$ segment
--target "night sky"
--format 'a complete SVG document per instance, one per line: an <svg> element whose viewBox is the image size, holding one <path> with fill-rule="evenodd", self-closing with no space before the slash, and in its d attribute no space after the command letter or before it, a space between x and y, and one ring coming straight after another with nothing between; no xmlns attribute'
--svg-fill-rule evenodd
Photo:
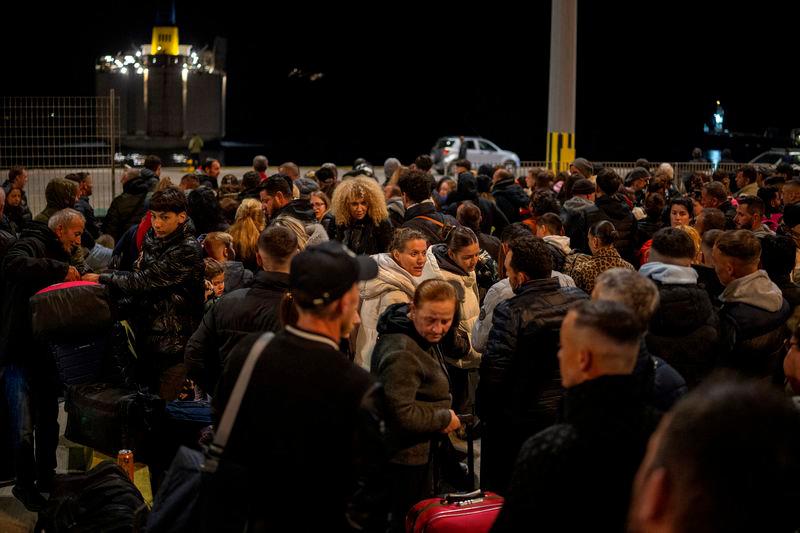
<svg viewBox="0 0 800 533"><path fill-rule="evenodd" d="M449 8L397 2L368 4L359 8L336 3L312 8L299 2L277 8L278 2L262 2L260 7L237 2L217 3L214 9L179 1L176 8L181 42L201 46L220 36L228 39L227 141L260 143L273 164L290 159L306 165L331 160L344 164L361 155L377 163L392 155L406 162L428 151L438 136L456 133L482 135L519 154L524 161L544 157L547 110L550 2L528 2L524 14L518 4L485 3L484 9L450 1ZM800 108L796 105L797 8L759 3L760 12L719 3L638 2L629 4L579 1L577 138L578 153L595 160L686 159L693 146L702 144L702 124L710 121L716 98L723 101L728 129L761 133L766 127L800 128ZM156 2L87 2L42 6L31 1L3 25L6 48L2 95L94 95L94 63L99 56L150 41ZM325 73L321 80L289 79L291 69Z"/></svg>

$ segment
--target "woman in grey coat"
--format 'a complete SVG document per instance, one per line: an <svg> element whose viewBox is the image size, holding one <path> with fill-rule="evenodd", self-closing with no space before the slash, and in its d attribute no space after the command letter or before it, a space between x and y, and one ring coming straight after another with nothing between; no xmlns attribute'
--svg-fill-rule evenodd
<svg viewBox="0 0 800 533"><path fill-rule="evenodd" d="M377 328L379 335L371 363L371 371L384 386L388 406L387 435L390 451L390 483L392 494L392 530L402 531L405 514L413 504L431 495L430 470L431 440L441 434L447 434L461 427L459 419L451 407L450 383L443 356L457 340L458 328L451 328L456 314L458 299L455 287L449 282L442 280L428 280L418 285L411 304L392 304L380 317Z"/></svg>

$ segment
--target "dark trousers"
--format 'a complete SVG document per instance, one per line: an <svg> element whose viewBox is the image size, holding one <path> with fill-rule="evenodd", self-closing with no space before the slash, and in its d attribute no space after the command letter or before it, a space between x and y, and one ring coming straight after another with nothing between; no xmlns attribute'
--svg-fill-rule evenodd
<svg viewBox="0 0 800 533"><path fill-rule="evenodd" d="M405 465L389 463L388 470L391 495L391 509L390 532L403 533L405 530L405 518L409 510L418 502L433 495L431 472L429 464L421 465Z"/></svg>
<svg viewBox="0 0 800 533"><path fill-rule="evenodd" d="M51 483L56 465L56 451L59 433L58 416L58 398L60 387L55 368L31 368L14 365L10 365L4 368L3 382L9 417L11 438L15 464L16 485L33 489L35 480L44 485Z"/></svg>

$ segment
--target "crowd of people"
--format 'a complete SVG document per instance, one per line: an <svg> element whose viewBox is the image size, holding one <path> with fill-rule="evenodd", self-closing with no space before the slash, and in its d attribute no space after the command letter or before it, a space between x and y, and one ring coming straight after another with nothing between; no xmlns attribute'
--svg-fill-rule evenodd
<svg viewBox="0 0 800 533"><path fill-rule="evenodd" d="M732 177L720 171L679 176L668 163L653 167L644 159L624 177L579 157L563 173L533 168L520 178L506 169L455 161L455 176L435 176L430 156L422 155L407 166L390 157L381 177L362 159L346 172L329 163L301 177L298 165L286 162L270 175L267 158L259 155L241 179L223 172L219 161L210 160L176 184L161 175L161 160L150 155L141 169L128 169L104 218L93 214L91 174L77 173L47 183L45 210L31 214L26 199L27 169L12 167L0 192L0 363L14 457L15 496L31 510L41 509L53 483L60 385L49 350L33 333L28 299L55 282L83 280L105 286L110 302L136 333L137 383L170 402L190 388L198 399L210 398L218 421L251 349L264 331L276 333L257 363L222 460L240 466L247 475L228 489L243 500L249 531L275 530L290 513L309 530L403 531L411 505L442 490L470 490L476 480L464 465L467 438L480 437L480 488L506 497L493 531L795 531L800 524L792 505L800 472L800 413L789 398L800 393L800 180L790 165L767 169L744 164ZM225 513L217 509L205 525L225 523Z"/></svg>

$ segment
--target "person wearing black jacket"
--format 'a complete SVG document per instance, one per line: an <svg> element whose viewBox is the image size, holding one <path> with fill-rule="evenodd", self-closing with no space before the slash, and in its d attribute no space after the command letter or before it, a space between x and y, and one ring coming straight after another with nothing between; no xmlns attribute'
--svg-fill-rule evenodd
<svg viewBox="0 0 800 533"><path fill-rule="evenodd" d="M509 222L505 215L498 207L496 203L482 197L478 193L478 179L469 172L465 172L458 175L457 189L448 195L443 211L452 216L456 216L458 208L462 203L468 201L478 206L481 212L480 232L490 235L500 235Z"/></svg>
<svg viewBox="0 0 800 533"><path fill-rule="evenodd" d="M248 333L269 331L278 332L282 327L279 314L282 298L289 289L289 268L291 260L297 252L297 238L291 230L277 225L264 230L259 237L257 261L262 270L257 273L249 287L232 291L219 300L206 312L200 325L187 343L184 358L188 377L206 391L213 391L233 347Z"/></svg>
<svg viewBox="0 0 800 533"><path fill-rule="evenodd" d="M128 169L122 177L123 192L112 200L106 215L104 223L104 231L118 241L127 230L139 223L146 211L146 199L151 189L149 181L140 175L139 171L135 169Z"/></svg>
<svg viewBox="0 0 800 533"><path fill-rule="evenodd" d="M73 209L64 209L53 214L47 224L34 221L27 224L20 237L8 250L2 263L2 296L0 300L0 360L6 400L9 406L16 473L16 484L12 493L31 511L39 511L46 503L39 492L50 492L56 465L56 449L58 442L58 397L60 386L53 359L47 356L47 349L33 335L29 299L40 290L52 284L81 279L78 271L70 265L71 252L80 245L84 223L82 215Z"/></svg>
<svg viewBox="0 0 800 533"><path fill-rule="evenodd" d="M724 185L719 182L713 181L703 185L701 195L701 202L704 208L715 208L720 210L725 216L725 230L735 229L736 225L734 221L736 214L736 209L732 204L728 198L727 192Z"/></svg>
<svg viewBox="0 0 800 533"><path fill-rule="evenodd" d="M623 195L619 193L621 179L613 170L604 168L597 175L596 182L598 193L595 204L614 225L618 235L614 245L622 258L633 264L637 263L634 256L634 252L637 241L637 221Z"/></svg>
<svg viewBox="0 0 800 533"><path fill-rule="evenodd" d="M458 225L456 221L452 216L443 214L438 212L431 198L432 186L432 181L429 174L421 171L410 171L401 175L398 181L398 185L401 190L406 211L402 227L408 227L422 232L427 238L430 245L444 242L451 229Z"/></svg>
<svg viewBox="0 0 800 533"><path fill-rule="evenodd" d="M390 456L389 470L392 490L392 525L394 531L404 531L404 519L412 505L427 497L431 497L438 488L430 486L431 441L436 441L439 434L447 434L460 428L460 420L451 407L450 380L443 353L459 333L457 325L457 294L453 285L443 280L427 280L418 285L412 303L391 304L381 316L377 327L379 335L371 361L371 372L384 386L387 402L387 440Z"/></svg>
<svg viewBox="0 0 800 533"><path fill-rule="evenodd" d="M573 185L571 191L572 196L562 204L561 218L564 224L565 235L570 238L570 244L573 249L585 254L591 254L588 242L588 231L596 223L607 218L604 212L599 209L594 203L596 187L589 179L579 178Z"/></svg>
<svg viewBox="0 0 800 533"><path fill-rule="evenodd" d="M384 438L385 401L382 388L370 374L353 363L339 350L339 341L352 331L359 303L358 282L373 278L377 273L377 265L370 257L354 257L341 243L330 241L307 248L292 259L290 271L290 287L299 317L295 326L287 326L275 336L263 352L255 368L220 465L223 469L226 461L239 466L247 474L233 480L225 488L247 507L248 531L265 532L285 529L287 517L298 520L306 531L385 531L387 517L385 471L387 455ZM224 409L244 361L260 333L254 333L244 338L232 351L212 403L217 422ZM204 510L203 520L210 532L245 528L227 521L224 511L215 506ZM310 489L320 497L313 497L313 512L309 512L309 499L297 495L308 494ZM320 449L320 436L325 440L324 450Z"/></svg>
<svg viewBox="0 0 800 533"><path fill-rule="evenodd" d="M95 239L100 237L100 229L94 214L94 210L89 201L93 189L92 176L87 172L80 172L67 175L66 178L78 184L78 199L73 207L84 216L85 222L85 228L82 238L82 246L90 251L95 247Z"/></svg>
<svg viewBox="0 0 800 533"><path fill-rule="evenodd" d="M356 177L342 182L335 190L331 203L336 225L331 228L330 239L339 241L346 245L353 253L371 255L387 252L392 238L393 230L387 209L384 195L374 178Z"/></svg>
<svg viewBox="0 0 800 533"><path fill-rule="evenodd" d="M491 192L497 204L497 206L504 214L509 223L518 222L522 220L520 210L529 207L530 199L516 181L513 175L505 169L499 169L494 172L492 179L493 184Z"/></svg>
<svg viewBox="0 0 800 533"><path fill-rule="evenodd" d="M558 356L562 383L566 388L561 421L526 441L517 459L513 477L504 505L492 529L494 533L525 531L624 531L634 477L647 448L647 443L658 422L658 415L644 404L632 373L639 349L639 325L631 310L623 304L606 300L580 303L567 314L560 331L561 347Z"/></svg>
<svg viewBox="0 0 800 533"><path fill-rule="evenodd" d="M202 318L204 295L204 267L200 245L196 240L194 227L186 212L187 201L184 193L178 188L168 188L153 194L150 207L153 213L151 228L147 231L140 256L133 272L117 271L84 277L89 281L97 281L108 286L112 295L123 303L123 313L129 313L136 332L140 380L159 392L164 399L174 400L184 380L183 352L187 342Z"/></svg>
<svg viewBox="0 0 800 533"><path fill-rule="evenodd" d="M567 310L575 303L588 297L583 291L574 287L561 288L558 279L551 277L552 259L543 241L531 235L517 238L511 242L505 260L506 273L516 296L499 304L494 311L493 322L480 365L480 380L477 393L478 413L483 424L481 482L483 488L502 493L506 492L517 453L526 439L555 422L556 410L562 394L558 374L558 332Z"/></svg>
<svg viewBox="0 0 800 533"><path fill-rule="evenodd" d="M1 185L4 191L8 196L12 189L19 189L20 199L18 206L18 220L15 221L20 227L32 220L33 216L30 210L25 189L28 179L28 174L26 168L21 166L12 166L9 170L7 180Z"/></svg>

